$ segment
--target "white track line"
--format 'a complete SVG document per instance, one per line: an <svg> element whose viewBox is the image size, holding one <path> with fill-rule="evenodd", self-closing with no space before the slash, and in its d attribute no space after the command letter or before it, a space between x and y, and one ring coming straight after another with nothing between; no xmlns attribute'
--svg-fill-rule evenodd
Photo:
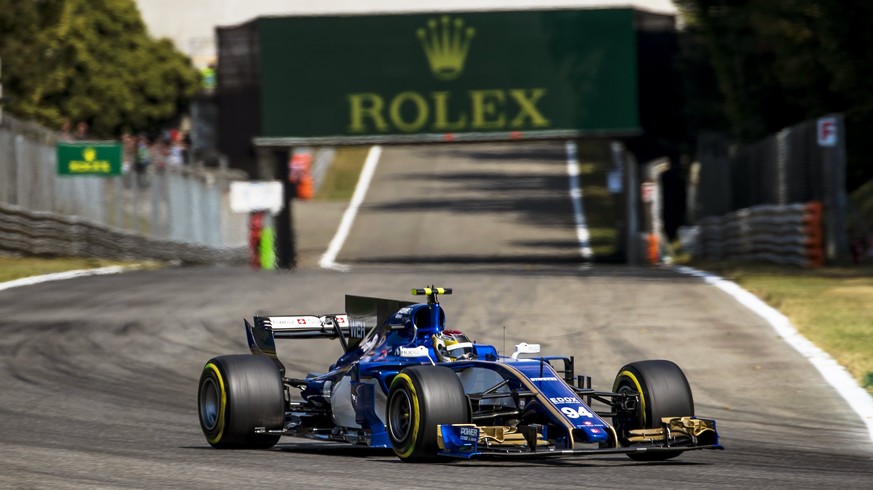
<svg viewBox="0 0 873 490"><path fill-rule="evenodd" d="M801 335L784 315L735 283L709 273L683 266L678 266L674 269L682 273L702 278L706 282L718 288L734 298L740 303L767 321L783 340L811 362L824 378L848 403L853 410L859 415L866 425L870 436L873 441L873 398L865 389L861 388L849 372L828 354Z"/></svg>
<svg viewBox="0 0 873 490"><path fill-rule="evenodd" d="M47 282L65 280L74 278L98 275L116 274L131 269L130 267L118 266L109 266L100 268L68 271L28 277L0 283L0 291Z"/></svg>
<svg viewBox="0 0 873 490"><path fill-rule="evenodd" d="M570 196L573 206L577 237L580 245L580 252L583 258L587 260L592 258L593 253L590 244L590 235L585 218L582 202L582 192L580 184L580 167L577 157L577 147L574 141L566 141L567 163L567 171L569 178Z"/></svg>
<svg viewBox="0 0 873 490"><path fill-rule="evenodd" d="M339 228L331 241L327 250L320 259L319 264L322 268L346 272L350 270L350 266L337 263L335 259L342 248L356 217L358 210L364 199L381 155L381 146L372 146L369 151L350 202L342 218Z"/></svg>

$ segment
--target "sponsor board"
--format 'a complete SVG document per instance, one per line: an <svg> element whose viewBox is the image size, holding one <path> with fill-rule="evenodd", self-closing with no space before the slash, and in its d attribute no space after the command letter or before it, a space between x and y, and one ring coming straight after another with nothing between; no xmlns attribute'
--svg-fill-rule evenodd
<svg viewBox="0 0 873 490"><path fill-rule="evenodd" d="M632 8L608 9L483 12L344 16L340 17L263 17L253 21L259 44L261 138L384 138L393 136L438 135L449 141L456 136L499 134L509 137L580 132L623 134L638 132L636 35Z"/></svg>

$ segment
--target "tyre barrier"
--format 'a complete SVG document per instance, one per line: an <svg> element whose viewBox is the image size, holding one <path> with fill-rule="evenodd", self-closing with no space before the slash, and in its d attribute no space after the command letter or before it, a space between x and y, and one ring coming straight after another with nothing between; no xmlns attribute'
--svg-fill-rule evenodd
<svg viewBox="0 0 873 490"><path fill-rule="evenodd" d="M761 205L739 210L720 217L711 217L701 220L697 258L708 260L735 259L797 265L810 268L819 267L824 264L824 244L822 226L823 207L819 201L781 205Z"/></svg>
<svg viewBox="0 0 873 490"><path fill-rule="evenodd" d="M172 262L176 261L189 264L244 264L249 252L246 247L230 248L221 248L189 243L155 239L108 227L83 218L59 215L54 213L30 211L17 206L0 203L0 250L31 255L86 257L120 260L152 260Z"/></svg>

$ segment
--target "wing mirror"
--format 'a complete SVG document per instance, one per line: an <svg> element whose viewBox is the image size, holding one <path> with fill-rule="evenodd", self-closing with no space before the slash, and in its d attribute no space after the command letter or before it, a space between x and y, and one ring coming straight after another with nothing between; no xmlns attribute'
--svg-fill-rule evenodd
<svg viewBox="0 0 873 490"><path fill-rule="evenodd" d="M517 359L519 354L536 354L540 353L540 344L529 344L522 342L516 345L514 353L511 356L512 359Z"/></svg>

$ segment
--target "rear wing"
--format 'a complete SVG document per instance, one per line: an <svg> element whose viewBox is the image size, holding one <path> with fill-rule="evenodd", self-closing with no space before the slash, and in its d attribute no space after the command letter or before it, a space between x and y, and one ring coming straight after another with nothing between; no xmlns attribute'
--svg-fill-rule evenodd
<svg viewBox="0 0 873 490"><path fill-rule="evenodd" d="M386 299L346 295L345 299L347 313L320 315L283 315L255 316L252 323L244 321L250 351L254 354L265 355L273 359L284 376L285 369L277 356L275 342L277 338L293 339L334 338L339 340L345 353L356 348L369 331L386 322L401 309L415 304L410 302ZM428 294L429 300L437 294L448 294L452 291L441 288L437 291L426 288L416 294Z"/></svg>
<svg viewBox="0 0 873 490"><path fill-rule="evenodd" d="M254 323L256 328L271 328L276 338L325 338L348 337L363 338L365 326L362 324L352 327L347 314L333 314L320 316L312 315L277 316L254 316Z"/></svg>
<svg viewBox="0 0 873 490"><path fill-rule="evenodd" d="M280 364L277 358L275 346L275 338L303 339L322 338L338 338L344 350L348 350L348 339L361 339L365 335L367 328L362 322L350 321L347 314L332 314L330 315L257 316L253 318L254 325L244 320L249 348L253 354L263 354L273 358Z"/></svg>
<svg viewBox="0 0 873 490"><path fill-rule="evenodd" d="M352 326L347 314L334 314L332 315L254 316L252 325L248 320L244 320L247 339L250 351L256 355L263 355L272 359L276 364L283 377L285 373L285 367L278 358L275 343L275 338L339 338L344 350L348 349L347 338L357 334L362 338L366 330L363 325Z"/></svg>

